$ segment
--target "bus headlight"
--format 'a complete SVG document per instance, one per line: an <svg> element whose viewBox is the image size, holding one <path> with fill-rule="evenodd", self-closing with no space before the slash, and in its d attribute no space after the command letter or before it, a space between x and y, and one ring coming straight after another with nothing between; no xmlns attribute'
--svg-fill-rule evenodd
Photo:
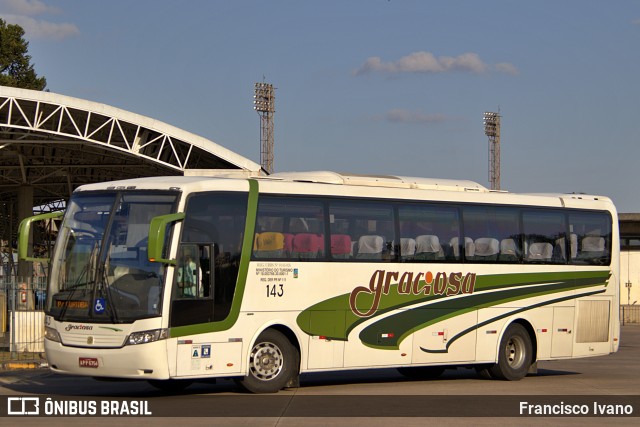
<svg viewBox="0 0 640 427"><path fill-rule="evenodd" d="M168 329L155 329L151 330L136 332L130 334L126 342L127 345L134 345L152 342L165 339L169 337Z"/></svg>
<svg viewBox="0 0 640 427"><path fill-rule="evenodd" d="M44 338L54 342L61 342L61 338L58 332L54 329L50 327L45 327L45 331Z"/></svg>

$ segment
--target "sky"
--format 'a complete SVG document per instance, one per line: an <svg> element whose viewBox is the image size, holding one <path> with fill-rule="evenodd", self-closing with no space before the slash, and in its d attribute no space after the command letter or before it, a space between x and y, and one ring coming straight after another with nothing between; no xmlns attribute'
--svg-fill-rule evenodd
<svg viewBox="0 0 640 427"><path fill-rule="evenodd" d="M258 163L260 159L259 118L253 107L254 83L264 81L275 85L275 171L332 170L342 172L473 180L488 187L488 138L484 135L483 112L501 113L501 188L513 192L577 192L610 196L621 212L640 212L640 1L547 0L529 1L495 0L414 0L234 1L196 0L186 1L144 0L130 1L0 0L0 18L23 26L36 73L46 77L49 91L98 102L157 119L204 137Z"/></svg>

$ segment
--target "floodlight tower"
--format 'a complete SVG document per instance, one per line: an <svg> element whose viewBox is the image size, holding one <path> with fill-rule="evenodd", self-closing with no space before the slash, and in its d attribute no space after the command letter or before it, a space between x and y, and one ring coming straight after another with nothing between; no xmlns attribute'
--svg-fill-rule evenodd
<svg viewBox="0 0 640 427"><path fill-rule="evenodd" d="M484 123L485 135L488 136L489 150L489 179L492 190L500 190L500 120L501 116L497 113L493 112L484 112Z"/></svg>
<svg viewBox="0 0 640 427"><path fill-rule="evenodd" d="M275 111L275 90L272 84L261 82L263 83L255 83L254 108L259 115L261 124L260 131L261 151L260 162L263 169L269 174L273 173L274 153L274 122L273 118Z"/></svg>

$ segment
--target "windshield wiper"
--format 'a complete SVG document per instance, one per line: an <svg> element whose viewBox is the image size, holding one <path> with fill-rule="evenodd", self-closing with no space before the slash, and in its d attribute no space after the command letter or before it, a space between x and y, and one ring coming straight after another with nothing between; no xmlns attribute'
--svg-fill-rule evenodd
<svg viewBox="0 0 640 427"><path fill-rule="evenodd" d="M63 322L68 307L72 297L75 293L75 291L81 287L86 286L92 283L88 280L81 283L80 281L87 275L88 267L86 263L76 281L74 284L60 291L61 292L69 291L69 293L61 310L59 314L59 320Z"/></svg>

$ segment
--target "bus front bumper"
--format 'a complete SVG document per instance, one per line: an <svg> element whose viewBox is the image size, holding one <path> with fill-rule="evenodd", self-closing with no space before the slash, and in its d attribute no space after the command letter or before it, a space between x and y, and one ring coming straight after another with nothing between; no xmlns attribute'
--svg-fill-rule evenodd
<svg viewBox="0 0 640 427"><path fill-rule="evenodd" d="M64 346L60 343L45 339L45 350L50 369L57 373L100 377L138 379L169 379L169 373L166 340L136 345L129 345L119 348L85 348Z"/></svg>

